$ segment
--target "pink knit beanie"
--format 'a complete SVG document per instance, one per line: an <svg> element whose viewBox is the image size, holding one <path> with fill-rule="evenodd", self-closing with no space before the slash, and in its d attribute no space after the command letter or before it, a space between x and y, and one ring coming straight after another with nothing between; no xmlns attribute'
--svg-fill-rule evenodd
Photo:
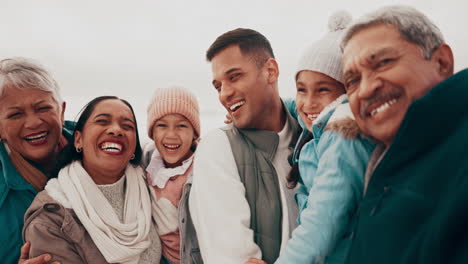
<svg viewBox="0 0 468 264"><path fill-rule="evenodd" d="M152 132L155 122L159 119L168 114L180 114L187 118L194 128L197 139L200 134L199 106L196 97L187 89L179 87L172 87L170 88L160 88L156 89L150 102L147 109L147 124L149 137L152 138Z"/></svg>

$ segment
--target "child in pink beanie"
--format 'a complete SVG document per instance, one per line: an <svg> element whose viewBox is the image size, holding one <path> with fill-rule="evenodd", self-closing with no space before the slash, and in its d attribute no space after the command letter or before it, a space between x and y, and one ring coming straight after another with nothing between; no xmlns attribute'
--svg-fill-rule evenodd
<svg viewBox="0 0 468 264"><path fill-rule="evenodd" d="M154 190L153 212L156 216L158 234L161 240L162 248L162 256L161 263L173 264L186 263L202 263L195 231L190 216L188 208L188 199L192 181L192 172L194 152L200 133L199 108L197 100L189 90L177 87L157 89L150 102L147 111L148 135L154 142L147 153L147 171L149 184Z"/></svg>

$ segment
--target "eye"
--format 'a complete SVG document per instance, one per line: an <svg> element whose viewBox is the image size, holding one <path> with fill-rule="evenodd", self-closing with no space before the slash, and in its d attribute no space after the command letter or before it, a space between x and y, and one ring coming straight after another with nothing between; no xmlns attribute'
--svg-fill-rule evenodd
<svg viewBox="0 0 468 264"><path fill-rule="evenodd" d="M221 83L219 82L214 82L212 83L214 88L219 92L221 89Z"/></svg>
<svg viewBox="0 0 468 264"><path fill-rule="evenodd" d="M130 124L123 124L122 127L127 130L134 130L134 126Z"/></svg>
<svg viewBox="0 0 468 264"><path fill-rule="evenodd" d="M306 91L307 90L303 87L299 86L300 87L296 87L298 93L305 93Z"/></svg>
<svg viewBox="0 0 468 264"><path fill-rule="evenodd" d="M7 119L16 119L21 117L22 113L20 112L15 112L11 113L7 115Z"/></svg>
<svg viewBox="0 0 468 264"><path fill-rule="evenodd" d="M358 77L352 77L345 81L345 85L346 89L347 92L352 91L356 88L356 86L360 80L360 78Z"/></svg>
<svg viewBox="0 0 468 264"><path fill-rule="evenodd" d="M385 58L381 60L377 63L376 68L379 68L384 66L394 61L394 59L392 58Z"/></svg>
<svg viewBox="0 0 468 264"><path fill-rule="evenodd" d="M50 106L42 106L38 108L37 111L41 113L47 112L51 109L53 108Z"/></svg>
<svg viewBox="0 0 468 264"><path fill-rule="evenodd" d="M96 119L95 122L101 125L104 125L108 123L108 120L104 119Z"/></svg>
<svg viewBox="0 0 468 264"><path fill-rule="evenodd" d="M162 123L158 123L157 125L156 123L156 127L167 127L167 125Z"/></svg>
<svg viewBox="0 0 468 264"><path fill-rule="evenodd" d="M234 82L238 80L240 78L241 74L242 73L234 73L233 75L232 73L229 77L229 80L232 82Z"/></svg>
<svg viewBox="0 0 468 264"><path fill-rule="evenodd" d="M189 127L185 124L179 124L178 127L185 128Z"/></svg>
<svg viewBox="0 0 468 264"><path fill-rule="evenodd" d="M326 87L320 87L318 90L318 92L323 93L330 92L330 89Z"/></svg>

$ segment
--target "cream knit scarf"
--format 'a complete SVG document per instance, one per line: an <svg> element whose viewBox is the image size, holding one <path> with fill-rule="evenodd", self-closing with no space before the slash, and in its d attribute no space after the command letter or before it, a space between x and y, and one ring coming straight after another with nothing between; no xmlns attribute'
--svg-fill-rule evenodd
<svg viewBox="0 0 468 264"><path fill-rule="evenodd" d="M150 246L149 231L152 223L151 212L151 201L147 185L144 178L144 170L140 167L134 167L128 164L124 176L127 182L125 197L123 223L121 223L113 208L83 167L80 161L75 161L61 170L57 179L53 179L48 182L45 189L50 196L59 202L65 207L73 209L79 219L108 263L137 263L142 252Z"/></svg>

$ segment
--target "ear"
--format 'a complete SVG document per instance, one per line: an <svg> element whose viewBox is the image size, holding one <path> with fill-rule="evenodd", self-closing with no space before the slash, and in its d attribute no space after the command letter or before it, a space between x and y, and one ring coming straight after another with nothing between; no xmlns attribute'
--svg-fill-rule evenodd
<svg viewBox="0 0 468 264"><path fill-rule="evenodd" d="M77 148L82 148L82 135L81 131L75 131L74 136L74 146Z"/></svg>
<svg viewBox="0 0 468 264"><path fill-rule="evenodd" d="M432 57L431 59L438 64L438 71L441 75L442 76L446 78L450 77L454 72L454 60L452 51L449 45L443 43L433 52Z"/></svg>
<svg viewBox="0 0 468 264"><path fill-rule="evenodd" d="M267 79L269 84L273 84L273 83L277 82L279 74L279 67L277 61L273 58L269 58L265 64L266 69L268 74L268 78Z"/></svg>
<svg viewBox="0 0 468 264"><path fill-rule="evenodd" d="M61 117L61 121L63 126L64 125L65 121L64 115L66 107L66 103L65 100L62 104Z"/></svg>

